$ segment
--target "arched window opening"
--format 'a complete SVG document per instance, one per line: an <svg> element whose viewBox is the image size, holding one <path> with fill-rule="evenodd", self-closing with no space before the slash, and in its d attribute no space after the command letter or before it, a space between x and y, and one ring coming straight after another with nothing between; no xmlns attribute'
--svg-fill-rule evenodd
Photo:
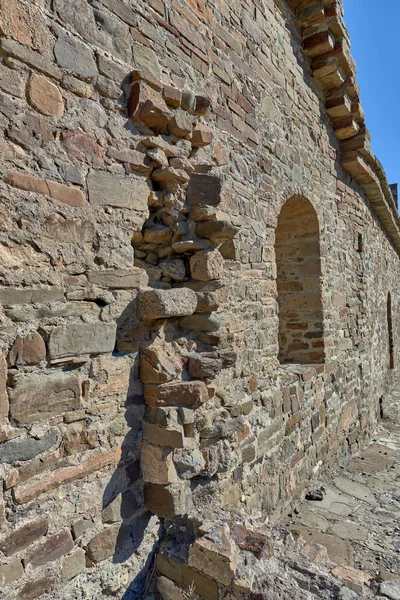
<svg viewBox="0 0 400 600"><path fill-rule="evenodd" d="M392 312L391 295L389 291L387 298L387 315L388 333L389 355L389 361L390 369L394 369L394 350L393 331Z"/></svg>
<svg viewBox="0 0 400 600"><path fill-rule="evenodd" d="M319 225L317 215L312 205L306 198L295 197L288 200L281 209L276 230L275 246L277 269L277 283L279 314L279 359L281 363L293 362L300 363L319 363L325 360L323 329L323 316L321 292L321 271Z"/></svg>

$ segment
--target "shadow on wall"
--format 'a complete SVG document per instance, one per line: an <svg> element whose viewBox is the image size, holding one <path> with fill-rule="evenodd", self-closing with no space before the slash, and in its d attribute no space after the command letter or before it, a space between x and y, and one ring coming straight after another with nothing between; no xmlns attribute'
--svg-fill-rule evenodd
<svg viewBox="0 0 400 600"><path fill-rule="evenodd" d="M145 408L143 396L137 392L141 387L139 376L139 360L140 352L138 348L128 354L135 357L130 371L129 382L124 406L126 423L129 429L122 443L120 461L105 489L102 500L102 519L105 524L103 546L112 548L112 564L124 564L134 555L138 555L138 570L132 564L135 576L122 596L123 600L139 600L143 595L147 577L162 535L162 527L158 518L152 515L145 507L143 495L143 484L140 465L141 432ZM116 350L128 342L127 337L131 331L130 344L148 346L152 341L146 341L151 335L150 330L141 336L144 340L134 341L132 333L137 331L138 321L137 316L137 301L132 301L117 320L118 325ZM88 552L92 560L97 563L103 560L101 547L91 547ZM115 356L127 356L127 352L115 352Z"/></svg>

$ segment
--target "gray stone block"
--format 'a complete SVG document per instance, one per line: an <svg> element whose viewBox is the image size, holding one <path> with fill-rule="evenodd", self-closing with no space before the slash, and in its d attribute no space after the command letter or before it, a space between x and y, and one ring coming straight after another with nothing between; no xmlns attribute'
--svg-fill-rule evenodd
<svg viewBox="0 0 400 600"><path fill-rule="evenodd" d="M116 329L117 327L115 323L103 324L93 324L76 323L66 326L57 326L52 328L49 340L49 348L50 360L85 354L98 354L110 352L114 351L116 336Z"/></svg>

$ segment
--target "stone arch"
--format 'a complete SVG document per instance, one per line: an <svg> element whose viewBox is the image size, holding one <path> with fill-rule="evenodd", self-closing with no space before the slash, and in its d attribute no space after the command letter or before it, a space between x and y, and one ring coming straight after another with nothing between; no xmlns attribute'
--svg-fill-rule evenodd
<svg viewBox="0 0 400 600"><path fill-rule="evenodd" d="M393 330L392 307L391 294L392 293L388 292L387 299L387 317L388 335L389 357L389 361L390 369L394 369L394 345Z"/></svg>
<svg viewBox="0 0 400 600"><path fill-rule="evenodd" d="M309 200L301 196L294 196L285 202L278 217L275 239L275 249L277 269L277 285L279 312L279 359L281 363L292 362L306 362L319 363L324 361L323 313L321 291L321 268L319 223L315 209Z"/></svg>

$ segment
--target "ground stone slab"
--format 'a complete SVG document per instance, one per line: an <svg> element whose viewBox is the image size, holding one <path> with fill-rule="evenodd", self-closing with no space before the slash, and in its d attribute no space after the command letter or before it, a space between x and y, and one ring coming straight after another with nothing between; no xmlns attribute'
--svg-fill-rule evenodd
<svg viewBox="0 0 400 600"><path fill-rule="evenodd" d="M379 592L391 600L400 600L400 579L397 580L381 582Z"/></svg>

